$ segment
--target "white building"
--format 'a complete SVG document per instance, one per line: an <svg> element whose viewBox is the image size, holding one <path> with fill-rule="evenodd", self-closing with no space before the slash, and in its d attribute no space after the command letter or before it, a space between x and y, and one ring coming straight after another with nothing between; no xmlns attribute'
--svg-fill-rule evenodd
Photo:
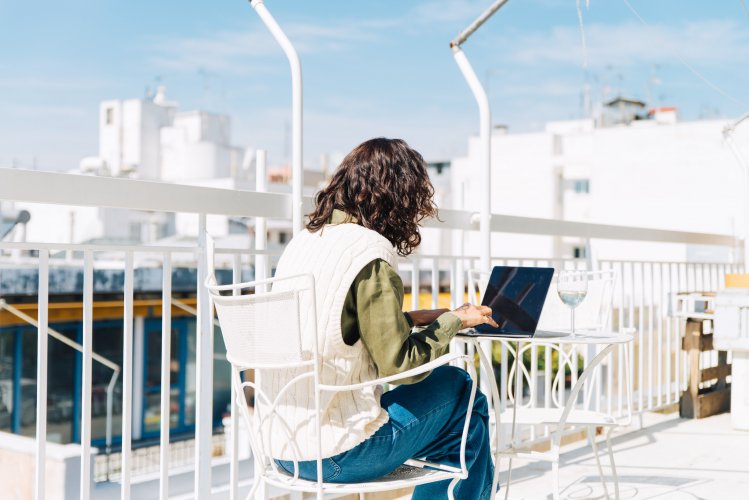
<svg viewBox="0 0 749 500"><path fill-rule="evenodd" d="M84 171L86 165L97 165L114 176L133 176L143 179L172 181L176 182L223 177L242 177L246 179L248 173L240 171L245 152L242 148L232 146L230 142L230 121L229 116L199 111L178 112L176 103L167 101L164 87L160 87L153 99L108 100L100 103L99 155L95 158L87 158L81 163Z"/></svg>
<svg viewBox="0 0 749 500"><path fill-rule="evenodd" d="M511 134L504 127L495 129L492 138L492 212L502 214L686 231L742 235L749 222L743 203L747 186L738 164L724 143L722 130L732 120L709 120L677 122L675 108L651 110L650 117L604 127L596 126L593 120L550 122L542 132ZM615 258L640 259L654 258L655 245L662 261L666 250L668 257L675 260L723 260L731 257L727 252L698 246L628 243L601 240L593 242L593 252L598 259ZM584 254L584 242L574 238L561 241L553 238L506 234L492 236L493 255L533 257L570 257ZM452 160L450 207L478 211L482 186L479 165L479 138L470 137L467 156ZM736 141L749 159L749 130L737 131ZM468 234L465 246L467 255L478 254L478 234Z"/></svg>
<svg viewBox="0 0 749 500"><path fill-rule="evenodd" d="M80 166L74 173L144 179L230 189L254 190L255 185L254 150L231 145L231 122L229 116L201 111L179 112L176 103L167 100L164 87L160 87L153 98L102 101L99 107L99 155L82 159ZM191 214L159 214L104 208L87 208L5 203L2 211L10 213L26 208L32 215L23 232L7 238L65 243L98 242L137 243L169 239L173 241L197 238L197 217ZM210 217L209 230L214 237L235 239L234 244L247 248L251 234L245 221L227 217ZM269 221L269 245L284 245L291 233L289 224L281 221ZM269 169L269 190L275 192L289 192L287 168ZM320 172L307 170L305 174L305 194L312 195L325 178Z"/></svg>

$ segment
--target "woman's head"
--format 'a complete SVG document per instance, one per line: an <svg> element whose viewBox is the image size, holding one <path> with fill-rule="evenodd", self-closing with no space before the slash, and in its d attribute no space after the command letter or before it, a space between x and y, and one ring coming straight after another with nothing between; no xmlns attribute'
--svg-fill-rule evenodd
<svg viewBox="0 0 749 500"><path fill-rule="evenodd" d="M410 254L420 243L419 223L423 218L436 216L437 210L433 201L434 189L428 176L426 164L422 156L401 139L375 138L360 144L346 156L326 187L316 195L315 209L309 216L308 229L313 232L322 228L328 221L334 209L338 209L354 216L361 225L379 233L388 239L402 256Z"/></svg>

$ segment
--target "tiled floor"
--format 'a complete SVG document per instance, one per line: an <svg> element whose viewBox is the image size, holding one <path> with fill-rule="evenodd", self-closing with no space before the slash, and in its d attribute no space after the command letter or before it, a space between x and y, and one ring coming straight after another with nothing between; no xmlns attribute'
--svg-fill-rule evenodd
<svg viewBox="0 0 749 500"><path fill-rule="evenodd" d="M656 498L666 500L696 499L737 500L749 499L749 432L732 430L729 413L700 420L684 420L673 414L665 415L649 414L644 416L645 428L617 435L612 438L620 484L621 499L645 499ZM584 442L564 448L560 473L561 497L567 499L603 498L603 492L591 448ZM516 461L509 498L514 499L551 499L551 469L548 463ZM607 456L603 456L604 473L611 480ZM506 480L506 473L502 472L501 478L503 485ZM609 492L613 495L613 483L609 482ZM504 498L504 491L497 497Z"/></svg>

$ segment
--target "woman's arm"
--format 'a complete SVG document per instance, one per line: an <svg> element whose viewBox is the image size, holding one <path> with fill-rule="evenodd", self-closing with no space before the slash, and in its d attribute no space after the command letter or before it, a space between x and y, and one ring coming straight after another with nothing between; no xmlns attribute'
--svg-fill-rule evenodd
<svg viewBox="0 0 749 500"><path fill-rule="evenodd" d="M379 376L393 375L422 365L446 353L449 347L449 342L460 329L493 321L485 316L491 313L490 308L463 305L454 312L446 311L432 312L436 317L423 329L411 334L411 326L402 311L403 295L403 287L401 279L392 267L384 261L378 260L365 267L355 280L352 291L355 296L357 322L361 339L378 369ZM414 383L428 376L424 375L405 380L400 383Z"/></svg>
<svg viewBox="0 0 749 500"><path fill-rule="evenodd" d="M410 318L414 326L425 326L430 324L435 321L441 315L449 311L449 309L436 309L432 310L421 310L411 311L406 313Z"/></svg>

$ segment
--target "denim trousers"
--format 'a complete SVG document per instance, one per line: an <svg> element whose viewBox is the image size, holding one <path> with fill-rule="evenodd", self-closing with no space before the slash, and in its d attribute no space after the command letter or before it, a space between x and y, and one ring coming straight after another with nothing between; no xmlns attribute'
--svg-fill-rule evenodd
<svg viewBox="0 0 749 500"><path fill-rule="evenodd" d="M415 458L460 467L460 448L472 383L470 376L466 371L450 366L443 366L434 370L423 380L414 384L399 386L381 396L381 406L389 413L389 421L372 436L352 449L322 460L323 481L348 483L370 481L391 472L410 458ZM454 498L460 500L484 500L490 498L494 468L492 463L487 400L477 389L466 444L466 465L468 469L468 478L458 482L454 490ZM412 499L446 499L450 480L417 486ZM303 479L316 480L316 460L299 462L299 474ZM278 464L288 472L293 473L293 462L278 460Z"/></svg>

